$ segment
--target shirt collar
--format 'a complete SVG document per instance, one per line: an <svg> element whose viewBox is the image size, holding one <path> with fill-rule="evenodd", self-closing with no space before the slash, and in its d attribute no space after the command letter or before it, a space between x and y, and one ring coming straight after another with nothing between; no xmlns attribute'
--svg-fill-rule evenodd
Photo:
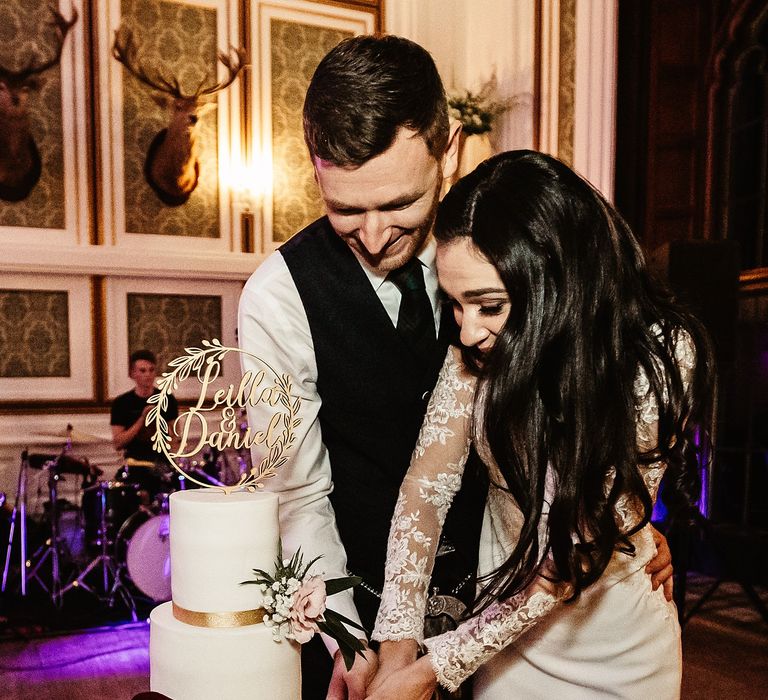
<svg viewBox="0 0 768 700"><path fill-rule="evenodd" d="M435 265L436 251L436 242L433 236L429 235L426 243L419 252L416 257L426 269L434 275L436 275ZM376 292L386 280L388 272L382 272L377 270L373 270L361 263L362 268Z"/></svg>

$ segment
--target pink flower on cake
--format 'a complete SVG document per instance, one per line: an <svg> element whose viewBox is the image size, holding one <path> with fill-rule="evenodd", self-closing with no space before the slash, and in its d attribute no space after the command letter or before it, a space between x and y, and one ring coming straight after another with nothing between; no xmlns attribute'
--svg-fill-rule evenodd
<svg viewBox="0 0 768 700"><path fill-rule="evenodd" d="M308 577L308 571L322 556L315 557L306 565L299 548L290 559L282 560L282 542L279 541L274 573L260 569L253 569L256 579L240 583L258 585L262 593L263 623L272 630L273 639L277 642L286 639L301 644L308 642L316 632L322 632L337 641L347 670L351 669L356 654L362 655L365 647L361 640L350 632L347 627L366 632L358 623L326 607L326 597L342 592L360 583L360 577L348 576L324 581L319 575Z"/></svg>
<svg viewBox="0 0 768 700"><path fill-rule="evenodd" d="M313 576L302 583L301 587L294 595L290 613L290 621L294 637L298 643L303 644L309 641L315 633L320 631L316 621L325 612L326 590L325 583L320 576Z"/></svg>

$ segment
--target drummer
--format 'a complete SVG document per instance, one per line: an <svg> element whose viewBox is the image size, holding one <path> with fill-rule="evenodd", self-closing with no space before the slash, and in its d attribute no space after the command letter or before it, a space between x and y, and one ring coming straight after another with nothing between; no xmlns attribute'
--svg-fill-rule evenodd
<svg viewBox="0 0 768 700"><path fill-rule="evenodd" d="M149 397L160 392L155 386L157 357L150 350L142 349L131 353L129 360L129 376L135 384L134 388L116 398L112 403L110 420L114 445L117 450L122 450L126 459L126 466L118 474L118 478L137 483L152 496L162 489L161 478L164 468L159 470L154 467L160 466L165 467L165 461L154 449L152 443L152 429L145 425L146 416L152 406L148 401ZM168 407L162 412L169 426L178 415L178 405L175 396L168 394Z"/></svg>

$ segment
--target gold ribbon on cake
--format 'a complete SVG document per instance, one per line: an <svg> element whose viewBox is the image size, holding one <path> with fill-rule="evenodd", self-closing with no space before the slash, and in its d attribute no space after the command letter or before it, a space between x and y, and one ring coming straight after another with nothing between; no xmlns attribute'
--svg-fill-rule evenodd
<svg viewBox="0 0 768 700"><path fill-rule="evenodd" d="M266 613L263 608L242 611L224 612L205 612L191 611L173 603L172 606L173 616L180 622L198 627L215 628L227 628L242 627L261 623Z"/></svg>

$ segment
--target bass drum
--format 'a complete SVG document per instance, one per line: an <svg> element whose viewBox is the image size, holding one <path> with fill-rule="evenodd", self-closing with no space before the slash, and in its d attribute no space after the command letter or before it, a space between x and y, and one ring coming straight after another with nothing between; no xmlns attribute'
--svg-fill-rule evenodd
<svg viewBox="0 0 768 700"><path fill-rule="evenodd" d="M116 545L116 554L119 562L127 572L127 577L138 590L157 603L171 600L170 532L170 516L166 513L155 515L142 510L128 518L121 528Z"/></svg>

